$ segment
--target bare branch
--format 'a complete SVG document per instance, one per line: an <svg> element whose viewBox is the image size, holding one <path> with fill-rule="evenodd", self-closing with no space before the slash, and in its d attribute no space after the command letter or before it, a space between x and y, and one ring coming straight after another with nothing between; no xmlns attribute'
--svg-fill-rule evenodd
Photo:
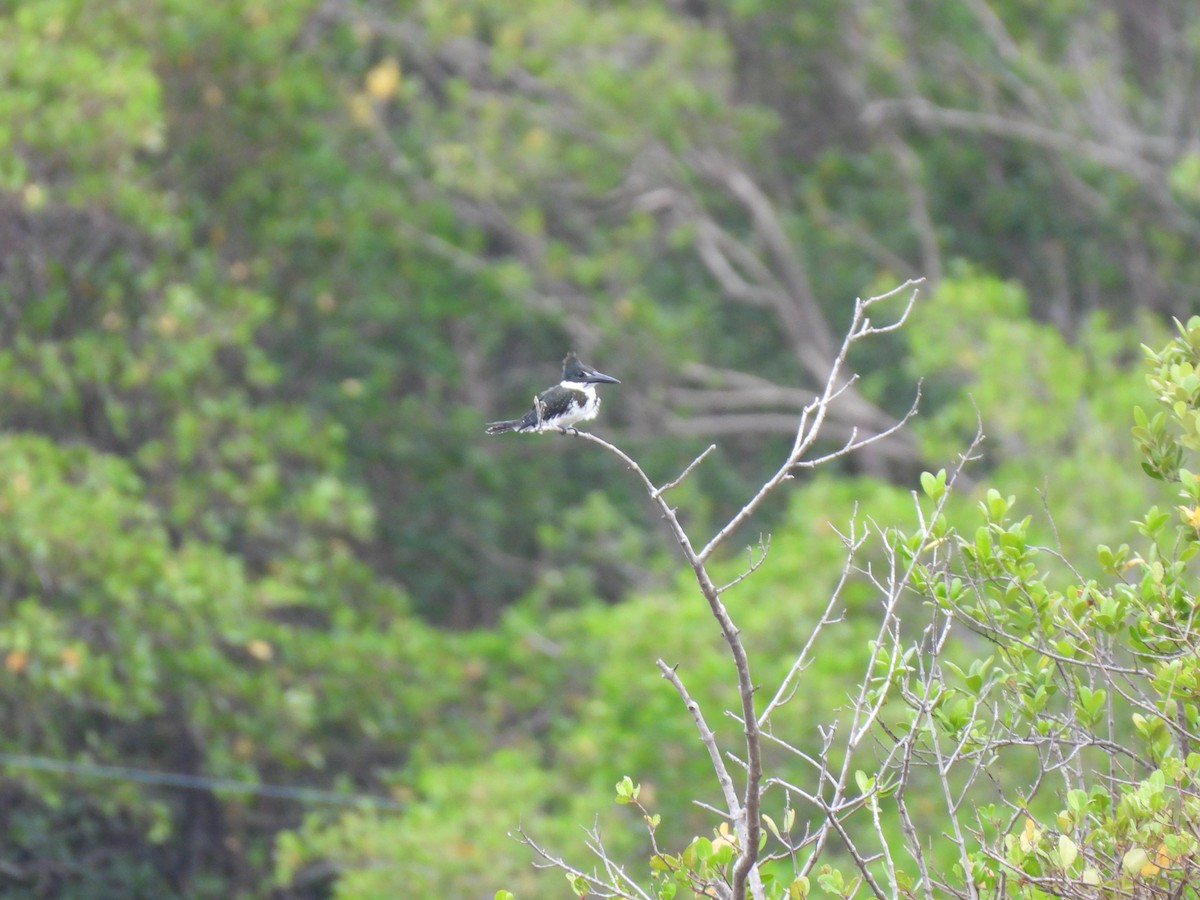
<svg viewBox="0 0 1200 900"><path fill-rule="evenodd" d="M990 113L940 107L920 96L904 99L876 100L865 109L864 118L870 122L878 122L890 116L901 115L919 123L988 134L1009 139L1015 138L1070 156L1077 156L1129 175L1144 183L1150 183L1158 177L1158 169L1140 157L1113 145L1100 143L1078 135L1060 131L1031 121Z"/></svg>
<svg viewBox="0 0 1200 900"><path fill-rule="evenodd" d="M656 662L664 678L671 682L691 716L723 793L728 817L737 831L737 852L727 885L720 885L720 892L741 900L748 890L756 900L766 897L759 869L763 787L762 728L768 718L794 691L818 632L836 619L835 608L851 568L849 560L819 624L761 718L755 711L754 688L746 649L720 595L761 567L769 550L769 538L760 537L757 557L751 548L748 568L722 588L715 585L705 564L711 553L758 508L765 498L799 466L820 435L831 405L850 390L856 376L842 374L849 348L858 340L901 327L916 299L916 282L908 282L880 297L856 300L853 319L821 391L801 410L790 455L743 508L698 553L664 494L681 483L715 448L710 446L686 467L678 477L659 489L628 454L597 435L572 429L566 433L605 448L635 474L676 539L728 647L736 674L740 711L727 713L741 724L744 740L742 756L721 749L698 704L690 695L675 669L661 659ZM831 802L816 794L801 794L822 805L831 814L812 837L815 855L833 828L851 849L865 881L882 897L870 866L880 856L859 854L838 818L863 805L862 798L847 799L850 758L879 710L882 700L867 712L864 694L859 696L841 770L835 777L827 765L836 728L827 729L821 760L815 760L823 789L831 789ZM902 314L890 324L874 327L868 314L876 304L910 288L912 293ZM881 439L898 430L914 413L916 404L901 421L861 440L852 431L850 441L829 460ZM624 890L625 877L605 856L598 834L594 834L590 848L603 861L609 890ZM733 176L736 189L751 206L760 202L754 186ZM892 591L881 632L893 628L891 609L899 593ZM739 768L744 784L740 793L727 763L731 759ZM847 545L851 556L862 545L852 526ZM713 233L713 246L732 247ZM769 216L769 208L754 214ZM777 227L765 218L766 227Z"/></svg>
<svg viewBox="0 0 1200 900"><path fill-rule="evenodd" d="M806 406L801 416L792 450L787 459L774 475L770 477L744 507L710 539L698 555L701 563L758 509L762 502L786 479L818 437L831 403L844 388L841 377L842 369L851 346L863 337L888 331L892 326L877 328L870 325L866 313L876 303L889 298L904 290L912 290L912 295L901 317L901 321L906 318L914 302L919 281L910 281L878 297L857 301L850 327L831 368L822 393Z"/></svg>
<svg viewBox="0 0 1200 900"><path fill-rule="evenodd" d="M786 288L786 304L777 302L775 307L790 335L814 347L826 358L837 344L822 314L803 262L784 230L768 197L747 173L732 160L716 154L694 154L690 159L699 171L712 178L728 190L750 213L757 233L765 244Z"/></svg>
<svg viewBox="0 0 1200 900"><path fill-rule="evenodd" d="M770 534L764 537L760 535L759 544L759 557L755 559L752 547L747 547L749 558L748 567L734 579L718 589L718 593L724 593L747 578L757 570L766 560L770 544Z"/></svg>
<svg viewBox="0 0 1200 900"><path fill-rule="evenodd" d="M675 688L692 718L704 746L709 756L727 805L729 817L736 822L741 814L741 804L735 787L723 760L715 735L708 725L698 704L693 700L679 677L675 666L669 666L660 658L656 663L664 679L668 680Z"/></svg>
<svg viewBox="0 0 1200 900"><path fill-rule="evenodd" d="M723 603L702 559L697 555L673 508L667 502L638 464L620 449L594 434L572 430L569 434L600 445L619 458L638 477L651 499L659 509L679 544L713 616L717 621L734 663L743 718L746 749L746 785L738 807L742 812L736 819L740 850L734 865L731 888L735 897L742 897L748 883L756 900L764 897L761 877L755 865L759 855L760 815L761 748L753 702L754 688L747 654L739 636L739 632Z"/></svg>
<svg viewBox="0 0 1200 900"><path fill-rule="evenodd" d="M833 590L821 616L778 688L774 696L759 716L760 727L766 728L774 711L788 701L794 692L799 675L806 668L810 655L817 640L826 626L834 621L834 612L840 601L841 594L851 571L854 556L866 540L866 536L862 535L856 540L853 536L853 522L851 522L851 532L846 561L843 565L838 581Z"/></svg>
<svg viewBox="0 0 1200 900"><path fill-rule="evenodd" d="M809 460L801 460L794 465L798 468L815 468L896 434L917 414L922 393L919 381L916 395L910 408L901 419L885 430L860 440L857 439L857 431L853 430L849 438L841 448L826 455Z"/></svg>
<svg viewBox="0 0 1200 900"><path fill-rule="evenodd" d="M664 486L657 488L651 492L651 498L656 499L664 493L676 487L684 481L700 464L710 453L716 449L716 444L711 444L687 466L680 475Z"/></svg>
<svg viewBox="0 0 1200 900"><path fill-rule="evenodd" d="M603 898L617 897L626 900L651 900L651 895L638 888L630 882L633 893L621 889L591 873L587 873L573 866L563 858L552 853L529 836L519 825L515 833L516 839L528 846L542 862L534 864L543 867L554 867L584 881L591 889L595 896ZM606 855L602 855L602 859L605 863L609 862Z"/></svg>

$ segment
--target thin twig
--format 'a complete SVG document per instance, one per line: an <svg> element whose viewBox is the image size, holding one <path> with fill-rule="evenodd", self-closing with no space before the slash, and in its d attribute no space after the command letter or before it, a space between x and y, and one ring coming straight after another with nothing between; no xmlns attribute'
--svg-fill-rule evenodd
<svg viewBox="0 0 1200 900"><path fill-rule="evenodd" d="M851 324L834 361L822 393L807 405L802 412L793 447L787 458L774 475L769 478L739 512L734 515L709 541L698 554L699 560L703 561L757 510L764 500L786 479L818 437L830 405L845 387L840 376L851 346L863 337L892 330L892 326L875 327L868 324L867 313L874 304L891 297L904 290L911 289L912 293L898 321L902 322L906 320L916 299L921 279L906 282L889 292L866 300L857 299Z"/></svg>
<svg viewBox="0 0 1200 900"><path fill-rule="evenodd" d="M766 561L770 545L770 535L760 536L759 543L759 557L755 560L752 547L747 547L749 558L748 568L732 580L718 589L718 593L722 594L747 578L757 570Z"/></svg>
<svg viewBox="0 0 1200 900"><path fill-rule="evenodd" d="M651 492L651 498L656 499L664 493L676 487L685 480L710 453L716 449L717 444L711 444L686 467L677 478L665 485Z"/></svg>
<svg viewBox="0 0 1200 900"><path fill-rule="evenodd" d="M698 704L693 700L674 667L659 659L656 663L664 678L673 685L691 716L705 748L708 753L728 808L730 818L736 821L741 813L741 804L731 777L723 759L714 733L708 725Z"/></svg>

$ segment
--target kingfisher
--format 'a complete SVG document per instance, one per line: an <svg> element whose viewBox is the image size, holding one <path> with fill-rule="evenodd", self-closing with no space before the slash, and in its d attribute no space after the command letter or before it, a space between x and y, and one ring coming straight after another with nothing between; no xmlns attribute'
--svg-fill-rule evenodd
<svg viewBox="0 0 1200 900"><path fill-rule="evenodd" d="M554 429L566 434L576 423L596 418L601 402L594 385L600 383L620 384L619 380L582 363L575 352L569 352L563 362L561 382L534 397L533 409L519 419L499 421L489 424L486 429L487 434L498 434L510 431L523 432L540 432Z"/></svg>

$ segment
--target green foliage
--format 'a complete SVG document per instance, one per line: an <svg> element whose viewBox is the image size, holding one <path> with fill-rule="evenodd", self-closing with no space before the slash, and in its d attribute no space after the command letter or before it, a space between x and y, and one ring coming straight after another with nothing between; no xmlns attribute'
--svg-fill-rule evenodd
<svg viewBox="0 0 1200 900"><path fill-rule="evenodd" d="M1190 791L1192 764L1178 752L1180 735L1198 727L1189 660L1194 601L1186 587L1196 528L1171 529L1169 516L1152 509L1141 524L1143 549L1099 547L1093 575L1078 581L1087 564L1070 569L1033 537L1036 524L1011 496L989 488L972 501L959 497L922 532L895 532L896 547L955 547L962 568L948 576L919 562L916 583L942 611L954 614L999 648L981 652L977 638L947 648L937 681L922 688L930 719L921 725L903 703L889 701L884 718L894 735L916 726L928 730L928 741L950 741L966 759L987 752L992 785L1014 799L1015 809L979 799L978 821L967 823L982 836L961 857L950 843L933 849L931 864L994 893L1017 872L1038 883L1067 876L1117 890L1150 879L1162 885L1187 875L1189 806L1174 800ZM647 877L659 896L672 896L729 867L735 837L713 830L702 815L671 810L669 797L704 797L708 766L675 696L647 663L653 656L679 661L699 704L707 710L731 706L724 649L715 634L700 642L709 613L689 598L683 578L673 595L634 598L613 609L590 606L549 615L517 606L505 619L502 642L522 649L519 669L497 671L494 682L515 685L534 710L558 702L541 767L552 783L572 785L571 801L541 802L553 812L531 825L531 805L515 800L508 821L520 819L545 846L573 846L557 812L565 802L578 822L592 820L582 809L601 807L617 777L617 805L643 813L640 824L602 819L606 850L629 870L649 858ZM763 685L777 684L810 630L844 560L843 533L855 506L876 521L903 522L911 515L904 491L823 478L796 492L765 567L727 595ZM802 692L772 720L775 731L812 756L822 745L810 723L828 721L852 690L874 634L874 591L868 581L852 578L843 591L848 617L834 656L820 656L810 674L822 689ZM826 863L802 879L777 862L764 871L768 896L851 896L863 886L851 863ZM1030 794L1028 774L1037 764L1032 747L1054 741L1079 758L1083 775L1065 791L1052 779ZM332 856L358 872L368 861L346 844L329 844L318 824L289 847L306 866ZM887 773L858 772L857 789L884 818L894 813L895 780ZM779 841L802 830L794 809L765 817L766 834ZM377 824L393 848L406 846L407 815ZM943 471L919 479L931 501L944 497L947 478ZM767 763L783 778L803 779L804 766L791 773L787 754L773 754ZM556 896L562 884L525 883L520 896ZM877 664L901 677L914 663L882 657ZM1132 667L1119 684L1105 683L1104 665ZM662 850L650 855L635 837L647 827ZM858 559L859 568L886 563L877 549ZM901 681L880 680L871 697L895 691ZM1012 744L998 751L988 749L997 734L1011 736ZM916 885L919 872L897 872L898 882ZM744 566L731 559L717 566L733 576ZM496 880L463 881L464 888L477 891ZM449 810L433 790L421 800ZM886 825L897 847L903 838L897 826ZM936 808L923 806L923 822L937 815ZM397 861L394 849L371 858ZM487 657L502 666L513 655ZM516 871L501 882L518 887ZM520 715L510 705L496 714Z"/></svg>
<svg viewBox="0 0 1200 900"><path fill-rule="evenodd" d="M430 766L421 773L419 782L404 792L412 799L401 818L367 811L347 814L332 825L313 818L299 831L282 837L276 852L276 876L283 885L306 880L305 867L326 858L337 859L342 872L332 894L338 898L381 898L394 896L398 883L418 896L478 896L483 884L507 883L518 896L529 896L536 879L526 860L507 851L512 842L508 835L519 819L512 812L522 810L521 827L543 833L550 829L559 839L568 840L570 816L583 817L587 806L561 789L528 750L510 748L464 766ZM547 808L555 808L565 824L548 829Z"/></svg>
<svg viewBox="0 0 1200 900"><path fill-rule="evenodd" d="M51 204L82 205L98 201L147 228L169 228L168 209L138 160L140 155L162 153L165 141L165 125L160 83L153 69L152 53L141 41L148 35L146 14L153 11L156 3L106 3L89 0L52 0L44 3L22 4L0 18L0 132L0 152L6 160L0 172L0 186L20 195L26 206L35 212Z"/></svg>
<svg viewBox="0 0 1200 900"><path fill-rule="evenodd" d="M196 163L186 175L198 185L217 184L215 197L197 196L197 215L224 255L247 264L256 284L290 301L282 305L270 338L286 368L281 388L325 410L357 438L347 445L350 469L372 489L381 521L369 552L374 563L409 587L427 616L464 624L490 619L530 581L531 567L513 562L532 557L551 569L559 563L554 534L536 535L533 524L576 502L573 487L603 472L587 459L527 466L528 445L514 440L478 447L481 423L490 411L526 408L532 387L556 373L528 362L558 359L573 336L566 310L531 311L530 295L606 292L615 300L569 313L602 326L606 342L625 341L632 330L646 349L679 325L644 301L651 219L608 224L578 196L601 196L619 186L629 163L652 139L678 140L713 115L728 62L720 37L658 10L536 4L502 12L488 4L462 3L415 7L409 25L423 36L415 45L372 14L350 15L308 53L277 47L274 59L258 48L237 66L215 65L199 85L185 47L173 48L171 84L215 99L188 137ZM228 41L222 21L206 15L188 24L209 40ZM639 64L624 71L629 35L649 42ZM278 33L280 12L271 5L251 34ZM492 573L490 596L482 597L474 586L480 559ZM479 348L478 367L462 368L465 347ZM251 111L271 107L270 136ZM530 90L491 90L493 82L538 85ZM605 596L627 589L630 576L622 572ZM520 498L520 528L513 528L512 506ZM393 155L368 152L386 141ZM712 72L713 90L695 87ZM440 59L463 60L443 71ZM331 76L314 80L314 66Z"/></svg>
<svg viewBox="0 0 1200 900"><path fill-rule="evenodd" d="M934 468L950 462L976 428L967 383L989 432L987 517L970 523L967 498L951 500L940 535L968 534L964 552L988 577L1040 581L1029 608L991 597L1042 641L1073 640L1068 625L1162 656L1190 595L1173 528L1195 529L1195 322L1154 363L1164 410L1134 422L1148 471L1183 491L1175 509L1147 509L1153 485L1127 478L1121 430L1142 388L1127 357L1132 335L1082 308L1189 308L1195 283L1196 155L1154 152L1146 178L1051 145L889 119L877 106L914 91L970 113L983 98L1019 122L1028 90L1064 111L1089 88L1117 85L1120 128L1168 142L1171 88L1200 97L1179 58L1158 78L1154 52L1104 52L1080 69L1076 37L1119 40L1088 3L992 2L1000 29L964 8L813 2L796 9L744 0L698 17L688 4L325 3L264 0L242 7L183 0L0 2L0 688L6 752L264 783L390 794L410 804L400 815L355 810L340 820L261 798L6 769L3 856L20 870L10 896L37 882L54 897L267 895L264 874L275 866L283 892L394 896L398 882L434 897L510 884L524 897L550 892L503 832L523 820L549 843L571 843L625 771L636 777L660 838L692 872L719 870L729 851L704 812L679 800L715 791L690 726L651 661L683 660L703 704L731 705L720 638L669 568L634 488L608 460L556 438L482 442L483 420L524 408L572 344L625 380L603 417L654 473L673 474L705 443L668 434L689 411L669 390L695 360L794 384L801 369L770 311L725 298L695 254L698 209L758 249L752 217L702 175L705 161L729 160L764 187L799 266L790 270L837 326L845 298L893 272L955 258L902 341L862 363L878 402L898 405L907 370L931 378L921 452ZM782 677L841 571L841 529L857 501L880 522L906 522L907 491L830 477L806 485L752 527L775 533L768 566L729 593L765 685ZM1174 822L1154 809L1154 770L1166 795L1182 792L1195 767L1175 767L1165 705L1195 679L1185 658L1150 675L1164 708L1131 712L1118 724L1147 765L1110 846L1132 871L1188 857ZM1019 675L988 656L958 659L936 717L949 734L970 732L967 698L1014 678L1024 703L1101 728L1116 694L1103 684L1061 684L1045 666ZM676 495L697 530L740 504L777 442L738 432ZM816 664L812 690L780 714L810 752L820 743L812 727L849 692L876 613L869 583L850 578L845 665ZM1084 872L1089 844L1059 832L1038 808L1018 864ZM632 866L650 858L627 803L606 826L611 851ZM854 870L840 861L801 883L780 868L770 890L852 892ZM990 507L1046 483L1056 523L1013 521ZM1097 562L1045 574L1037 548L1052 543L1072 560L1104 539ZM1112 525L1137 516L1144 540L1114 541ZM938 602L965 604L967 588L951 579ZM713 561L722 577L737 577L740 559ZM1153 325L1137 322L1138 340L1161 344ZM321 862L340 867L336 885L322 884ZM935 500L946 485L932 474L921 486ZM425 853L414 883L405 852Z"/></svg>
<svg viewBox="0 0 1200 900"><path fill-rule="evenodd" d="M1133 433L1141 451L1147 458L1143 468L1151 477L1168 481L1180 481L1187 487L1195 482L1181 468L1186 454L1200 449L1200 419L1195 410L1200 394L1200 375L1196 374L1200 361L1200 318L1193 317L1185 324L1177 322L1179 337L1158 353L1143 346L1148 361L1155 371L1148 381L1163 408L1150 419L1140 407L1135 410L1136 426Z"/></svg>
<svg viewBox="0 0 1200 900"><path fill-rule="evenodd" d="M1137 525L1141 550L1101 545L1098 554L1104 576L1079 582L1079 570L1053 572L1057 555L1029 542L1029 517L1015 518L1015 500L991 489L979 506L982 522L976 529L941 531L931 543L899 536L899 547L916 549L918 583L944 611L961 619L999 649L965 667L945 664L954 676L932 697L934 721L965 757L984 751L1001 771L1016 770L1017 762L1035 746L1052 747L1057 757L1078 757L1080 765L1064 790L1053 784L1024 790L1008 811L994 807L980 809L981 842L969 848L970 871L959 875L990 892L1000 892L1006 878L1021 876L1062 896L1082 896L1094 888L1113 893L1145 887L1179 894L1194 887L1195 826L1200 810L1192 798L1199 758L1189 750L1190 737L1200 725L1200 709L1192 687L1200 676L1200 636L1196 629L1197 600L1189 561L1200 547L1192 511L1196 504L1195 478L1178 468L1181 524L1172 530L1168 517L1153 506ZM1191 329L1180 326L1180 336L1159 353L1146 351L1154 372L1148 379L1174 421L1191 421L1199 393L1187 390L1187 357L1194 355ZM1167 438L1161 413L1152 427L1141 413L1134 433L1148 456L1151 473L1162 476L1161 459L1180 460L1190 442L1184 429ZM953 576L944 573L936 550L948 540L955 544L963 566ZM1090 887L1071 890L1060 879Z"/></svg>
<svg viewBox="0 0 1200 900"><path fill-rule="evenodd" d="M950 461L965 449L980 427L987 438L981 450L990 481L1005 492L1035 484L1044 494L1059 536L1044 533L1044 524L1035 524L1039 540L1059 542L1059 549L1073 559L1089 558L1096 543L1109 539L1108 528L1138 515L1152 500L1154 486L1125 474L1138 461L1124 434L1130 410L1144 401L1144 380L1128 358L1138 339L1126 328L1114 328L1102 314L1082 324L1076 340L1068 341L1057 328L1030 319L1027 299L1020 286L962 267L919 305L907 335L909 347L905 366L914 376L927 378L925 413L912 423L926 459ZM1145 339L1160 340L1161 330L1148 321L1143 323ZM1104 483L1105 491L1093 490L1095 483Z"/></svg>
<svg viewBox="0 0 1200 900"><path fill-rule="evenodd" d="M660 869L662 885L684 885L690 874L728 862L703 853L712 827L707 812L675 803L674 798L698 796L718 802L708 761L676 696L651 663L654 658L680 662L696 701L709 710L730 707L736 700L728 683L726 648L703 605L695 603L682 574L674 590L633 596L615 608L594 604L548 612L535 603L510 609L493 636L473 635L461 649L479 699L454 706L414 744L415 772L430 772L450 747L459 746L476 758L517 723L528 718L544 749L523 755L521 765L539 769L550 793L530 799L517 792L489 795L488 809L507 829L517 822L545 846L576 847L578 825L611 802L615 780L618 806L638 805L639 823L651 819L661 846L694 847L684 861ZM789 507L788 520L773 542L793 552L772 551L768 565L728 594L748 646L757 656L756 679L777 684L815 623L844 560L844 547L835 530L845 528L856 505L881 519L900 518L909 507L906 492L863 481L850 484L824 478L798 492ZM331 857L378 885L391 884L411 853L408 835L421 831L408 811L361 826L379 831L370 853L359 853L352 840L334 841L316 821L287 844L298 872ZM816 754L821 736L802 724L830 716L854 685L855 660L865 660L872 623L856 617L841 657L820 659L817 675L827 690L798 695L777 720L781 727L802 729L799 745ZM559 895L558 879L526 876L490 877L486 869L455 863L457 884L465 894L504 884L522 897ZM604 813L599 820L608 851L629 866L644 866L645 848L635 823ZM412 786L418 804L448 816L444 827L479 835L475 825L463 824L459 802L448 802L422 779ZM871 589L858 581L848 589L850 605L865 612L870 609ZM728 740L739 730L723 716L709 724ZM784 897L794 879L781 872L774 880ZM477 743L469 746L453 727L459 722ZM730 559L719 567L735 575L743 561ZM512 858L512 852L497 850L489 862ZM621 777L622 772L639 772L639 784ZM771 763L784 766L784 755L772 751ZM801 769L781 768L781 773L801 777ZM352 812L332 832L359 818ZM471 777L465 768L454 781Z"/></svg>

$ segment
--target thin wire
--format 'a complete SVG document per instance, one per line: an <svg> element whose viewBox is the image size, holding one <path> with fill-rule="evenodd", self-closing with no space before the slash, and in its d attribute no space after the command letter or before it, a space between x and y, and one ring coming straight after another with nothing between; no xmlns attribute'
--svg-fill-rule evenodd
<svg viewBox="0 0 1200 900"><path fill-rule="evenodd" d="M193 790L225 791L292 800L300 802L333 804L347 806L368 805L389 809L402 809L405 805L393 799L374 795L344 793L318 789L254 783L235 780L107 765L79 763L45 757L0 753L0 764L13 767L97 777Z"/></svg>

